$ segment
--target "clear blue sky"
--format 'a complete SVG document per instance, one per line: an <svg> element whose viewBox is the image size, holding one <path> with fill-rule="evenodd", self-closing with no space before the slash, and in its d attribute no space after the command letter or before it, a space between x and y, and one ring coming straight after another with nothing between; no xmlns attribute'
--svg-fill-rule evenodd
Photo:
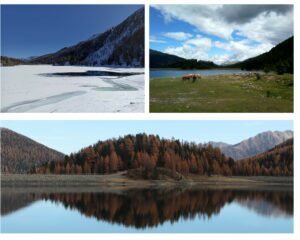
<svg viewBox="0 0 300 240"><path fill-rule="evenodd" d="M193 35L197 34L201 34L203 36L210 38L215 41L223 41L225 40L217 36L196 30L194 26L186 22L177 19L173 19L169 22L166 22L161 12L151 6L150 11L150 48L160 51L164 51L168 47L180 47L182 44L182 40L164 36L165 33L173 32L181 32ZM210 57L214 54L222 54L222 49L214 48L209 51ZM154 38L156 40L153 40L153 36Z"/></svg>
<svg viewBox="0 0 300 240"><path fill-rule="evenodd" d="M38 56L43 54L50 53L77 43L90 37L94 34L102 32L120 23L135 11L143 6L141 5L1 5L1 45L2 55L13 57L19 57L23 58L33 56Z"/></svg>
<svg viewBox="0 0 300 240"><path fill-rule="evenodd" d="M253 136L261 132L270 130L275 131L293 130L293 121L157 121L123 121L113 120L111 121L1 121L1 127L5 127L22 134L59 151L68 154L101 140L105 140L109 138L123 136L127 134L145 133L152 134L157 134L162 137L166 138L170 138L174 137L181 140L194 141L198 143L202 143L210 141L222 141L231 144L237 143L240 141Z"/></svg>

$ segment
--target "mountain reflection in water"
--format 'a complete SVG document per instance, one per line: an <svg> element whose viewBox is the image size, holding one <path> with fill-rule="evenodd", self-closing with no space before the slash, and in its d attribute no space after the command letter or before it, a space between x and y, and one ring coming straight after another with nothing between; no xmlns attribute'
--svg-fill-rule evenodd
<svg viewBox="0 0 300 240"><path fill-rule="evenodd" d="M293 218L293 191L273 190L231 190L201 189L190 189L186 190L180 189L143 189L141 190L133 190L110 192L66 193L44 192L23 192L6 190L1 193L1 215L5 216L27 206L36 201L42 200L57 203L62 203L65 208L78 211L86 217L93 217L97 219L112 223L116 223L137 228L155 227L167 221L172 223L176 222L180 219L193 219L197 217L208 219L215 215L218 215L224 206L233 202L237 203L241 206L253 210L258 214L268 217L282 217Z"/></svg>

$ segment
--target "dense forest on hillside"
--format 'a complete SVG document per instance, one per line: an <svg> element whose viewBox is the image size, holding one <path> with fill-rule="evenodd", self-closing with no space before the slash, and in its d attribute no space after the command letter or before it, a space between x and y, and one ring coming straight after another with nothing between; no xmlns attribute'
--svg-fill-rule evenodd
<svg viewBox="0 0 300 240"><path fill-rule="evenodd" d="M219 67L219 66L209 61L204 61L193 59L186 59L173 55L164 53L154 50L150 50L150 68L170 68L191 69L208 69L215 68Z"/></svg>
<svg viewBox="0 0 300 240"><path fill-rule="evenodd" d="M13 66L23 64L27 63L23 60L14 58L3 56L1 56L1 66Z"/></svg>
<svg viewBox="0 0 300 240"><path fill-rule="evenodd" d="M150 68L162 68L171 65L175 63L184 61L185 59L174 55L163 53L162 52L150 49Z"/></svg>
<svg viewBox="0 0 300 240"><path fill-rule="evenodd" d="M88 173L97 173L104 174L113 173L130 169L140 169L149 177L153 177L154 171L156 167L162 167L184 174L193 173L204 174L218 174L231 175L230 168L234 162L233 159L229 159L223 155L219 149L210 146L206 147L193 143L183 142L173 139L172 140L162 139L158 136L141 134L134 135L127 135L122 138L100 141L94 145L83 149L77 153L65 157L64 161L60 163L52 161L42 168L37 170L37 172L48 173Z"/></svg>
<svg viewBox="0 0 300 240"><path fill-rule="evenodd" d="M288 73L293 73L294 69L294 39L295 38L291 37L286 40L280 43L269 51L253 58L250 58L244 61L230 66L231 67L238 67L242 69L249 70L262 70L266 72L273 71L279 74Z"/></svg>
<svg viewBox="0 0 300 240"><path fill-rule="evenodd" d="M274 159L272 158L273 152L266 152L267 156L264 160L264 154L259 155L260 157L243 160L236 162L231 158L226 157L218 148L214 148L210 145L205 145L180 141L173 139L162 139L156 135L138 134L136 135L128 135L115 139L111 139L104 141L100 141L93 145L82 149L78 152L65 157L63 161L51 161L41 167L31 170L35 173L39 173L46 174L50 173L61 174L108 174L131 169L137 169L141 171L144 177L153 179L157 178L158 169L164 168L170 170L173 174L180 173L187 176L190 173L202 175L223 175L227 176L232 175L267 175L278 176L280 175L289 176L293 175L293 159L292 142L285 143L288 145L281 145L274 149ZM277 152L281 152L278 159Z"/></svg>
<svg viewBox="0 0 300 240"><path fill-rule="evenodd" d="M31 139L24 136L8 129L0 128L1 136L1 173L28 173L32 168L40 166L45 163L52 161L59 161L65 156L61 153L36 142Z"/></svg>
<svg viewBox="0 0 300 240"><path fill-rule="evenodd" d="M172 64L171 63L168 67L172 68L189 69L210 69L219 68L221 67L217 65L210 61L205 61L193 59L190 59L186 60Z"/></svg>
<svg viewBox="0 0 300 240"><path fill-rule="evenodd" d="M293 138L292 138L278 145L272 149L261 154L256 155L256 156L239 161L235 161L234 171L236 175L250 176L255 175L267 175L278 176L282 175L287 176L293 176Z"/></svg>
<svg viewBox="0 0 300 240"><path fill-rule="evenodd" d="M133 60L137 62L134 64L140 64L140 66L144 66L144 44L142 44L144 41L144 28L142 28L138 30L134 34L125 39L123 44L118 46L116 48L106 62L110 65L111 64L123 65L124 63L128 66L132 65L133 63L134 65Z"/></svg>

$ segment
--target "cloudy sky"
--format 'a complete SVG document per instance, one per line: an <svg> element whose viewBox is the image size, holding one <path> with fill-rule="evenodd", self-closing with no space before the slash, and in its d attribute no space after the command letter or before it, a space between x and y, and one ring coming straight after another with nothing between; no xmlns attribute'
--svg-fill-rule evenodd
<svg viewBox="0 0 300 240"><path fill-rule="evenodd" d="M239 61L258 55L267 51L282 41L293 35L293 5L152 5L150 11L150 48L171 54L186 58L194 58L200 60L208 60L220 64Z"/></svg>

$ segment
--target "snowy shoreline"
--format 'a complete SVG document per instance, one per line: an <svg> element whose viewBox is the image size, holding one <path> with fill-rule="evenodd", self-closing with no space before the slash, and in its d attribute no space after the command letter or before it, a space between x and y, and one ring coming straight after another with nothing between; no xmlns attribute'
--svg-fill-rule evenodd
<svg viewBox="0 0 300 240"><path fill-rule="evenodd" d="M6 67L1 66L1 112L144 112L144 68L138 68L97 67L69 66L34 65L18 65L20 66ZM48 77L44 74L85 72L88 71L104 71L137 73L138 74L124 77L104 76L54 76Z"/></svg>

